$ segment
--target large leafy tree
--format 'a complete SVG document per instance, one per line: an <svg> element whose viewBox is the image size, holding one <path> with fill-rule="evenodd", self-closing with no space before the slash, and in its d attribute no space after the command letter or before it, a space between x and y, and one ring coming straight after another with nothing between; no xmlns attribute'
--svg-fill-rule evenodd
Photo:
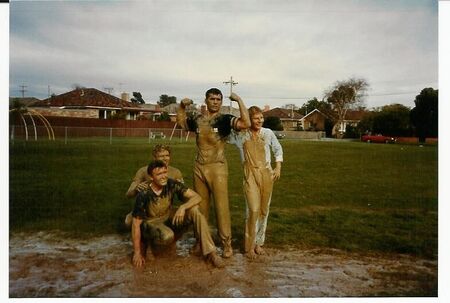
<svg viewBox="0 0 450 303"><path fill-rule="evenodd" d="M350 78L349 80L341 81L336 82L332 87L325 92L324 98L331 106L336 116L334 127L336 131L344 120L347 112L350 109L356 108L361 106L363 102L363 98L369 86L369 85L365 79L360 79ZM342 138L342 134L336 132L339 138Z"/></svg>
<svg viewBox="0 0 450 303"><path fill-rule="evenodd" d="M331 104L325 101L324 100L320 101L315 97L313 99L309 100L301 106L299 110L297 110L297 112L303 115L305 115L309 113L315 109L317 109L323 113L326 114L330 112L331 108Z"/></svg>
<svg viewBox="0 0 450 303"><path fill-rule="evenodd" d="M407 107L401 104L390 104L382 107L380 111L374 116L373 125L373 132L393 136L407 136L411 135L410 112L410 108Z"/></svg>
<svg viewBox="0 0 450 303"><path fill-rule="evenodd" d="M410 114L411 121L416 130L416 134L419 138L419 142L425 142L426 137L438 137L438 90L431 88L424 88L420 93L415 99L415 107L411 111L411 116Z"/></svg>
<svg viewBox="0 0 450 303"><path fill-rule="evenodd" d="M159 101L157 102L160 107L162 108L173 103L176 103L177 99L175 96L169 96L165 94L163 94L162 96L161 94Z"/></svg>
<svg viewBox="0 0 450 303"><path fill-rule="evenodd" d="M394 136L410 136L412 133L412 129L410 121L410 108L400 104L390 104L376 109L372 112L368 112L358 124L357 131L361 134L367 133L380 134Z"/></svg>
<svg viewBox="0 0 450 303"><path fill-rule="evenodd" d="M264 119L263 127L268 128L272 130L278 131L282 131L283 130L283 126L279 117L269 116Z"/></svg>

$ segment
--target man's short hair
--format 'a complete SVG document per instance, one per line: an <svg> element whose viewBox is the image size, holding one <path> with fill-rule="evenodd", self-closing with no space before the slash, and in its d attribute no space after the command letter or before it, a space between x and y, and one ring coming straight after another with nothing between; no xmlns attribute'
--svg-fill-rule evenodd
<svg viewBox="0 0 450 303"><path fill-rule="evenodd" d="M164 151L164 150L169 152L170 155L171 153L171 151L170 146L162 144L158 144L153 148L153 152L152 152L154 157L156 157L157 153L162 152L160 151Z"/></svg>
<svg viewBox="0 0 450 303"><path fill-rule="evenodd" d="M254 116L256 114L263 113L261 109L259 107L255 106L252 106L248 109L249 115L250 118Z"/></svg>
<svg viewBox="0 0 450 303"><path fill-rule="evenodd" d="M147 168L147 173L150 175L152 175L153 170L157 168L167 168L166 164L163 161L159 160L155 160L151 162L150 163Z"/></svg>
<svg viewBox="0 0 450 303"><path fill-rule="evenodd" d="M221 99L223 99L223 95L221 91L217 88L211 88L207 90L205 94L205 97L208 98L210 94L216 95L220 95L221 97Z"/></svg>

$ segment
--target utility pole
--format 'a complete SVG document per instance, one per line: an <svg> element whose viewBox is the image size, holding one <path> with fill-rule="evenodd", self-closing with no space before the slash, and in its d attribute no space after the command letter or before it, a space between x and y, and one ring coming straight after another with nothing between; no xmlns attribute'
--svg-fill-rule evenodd
<svg viewBox="0 0 450 303"><path fill-rule="evenodd" d="M238 84L238 83L233 81L233 77L231 76L229 81L222 82L225 84L230 84L230 97L232 93L232 90L233 86ZM230 99L230 105L229 112L231 115L232 111L232 102Z"/></svg>
<svg viewBox="0 0 450 303"><path fill-rule="evenodd" d="M50 93L50 85L48 85L48 97L49 99L51 94Z"/></svg>
<svg viewBox="0 0 450 303"><path fill-rule="evenodd" d="M28 86L22 84L21 86L20 84L21 90L20 91L22 94L22 98L24 98L25 94L25 92L28 90L24 89Z"/></svg>

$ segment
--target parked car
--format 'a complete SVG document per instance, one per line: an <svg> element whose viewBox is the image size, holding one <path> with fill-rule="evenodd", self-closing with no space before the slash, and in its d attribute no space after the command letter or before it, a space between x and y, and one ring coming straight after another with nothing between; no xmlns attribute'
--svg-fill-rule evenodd
<svg viewBox="0 0 450 303"><path fill-rule="evenodd" d="M382 134L378 134L376 135L364 135L361 137L361 141L369 143L394 143L396 142L396 138L388 136L380 135Z"/></svg>
<svg viewBox="0 0 450 303"><path fill-rule="evenodd" d="M285 138L285 134L278 132L275 131L274 133L277 139L281 139Z"/></svg>

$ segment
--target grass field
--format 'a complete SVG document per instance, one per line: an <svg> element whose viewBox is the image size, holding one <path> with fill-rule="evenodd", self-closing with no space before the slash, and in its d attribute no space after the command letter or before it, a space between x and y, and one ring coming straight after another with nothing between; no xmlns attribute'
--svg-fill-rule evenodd
<svg viewBox="0 0 450 303"><path fill-rule="evenodd" d="M272 199L266 242L269 246L294 245L304 247L326 247L363 252L368 251L406 253L433 259L437 258L438 224L438 171L437 146L366 144L358 142L332 142L281 140L284 150L284 161L281 180L276 183ZM128 140L116 141L111 145L106 142L80 141L67 144L63 142L24 142L16 141L10 145L10 231L34 231L59 229L68 232L75 237L114 233L126 233L122 223L125 215L131 208L133 201L125 199L125 193L137 169L149 162L152 145ZM232 216L232 230L236 248L242 243L245 209L245 204L242 189L242 171L237 150L232 146L228 146L230 207ZM192 186L192 170L195 154L195 142L182 143L172 142L172 164L183 172L187 185Z"/></svg>

